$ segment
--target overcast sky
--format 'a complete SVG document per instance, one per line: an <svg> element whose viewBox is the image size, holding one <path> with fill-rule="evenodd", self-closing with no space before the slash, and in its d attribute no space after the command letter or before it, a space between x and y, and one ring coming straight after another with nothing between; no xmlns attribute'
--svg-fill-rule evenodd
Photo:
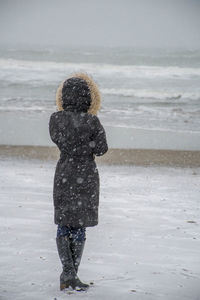
<svg viewBox="0 0 200 300"><path fill-rule="evenodd" d="M18 45L31 46L29 45L76 46L131 46L138 47L185 48L189 49L200 48L200 0L39 0L0 0L0 44Z"/></svg>

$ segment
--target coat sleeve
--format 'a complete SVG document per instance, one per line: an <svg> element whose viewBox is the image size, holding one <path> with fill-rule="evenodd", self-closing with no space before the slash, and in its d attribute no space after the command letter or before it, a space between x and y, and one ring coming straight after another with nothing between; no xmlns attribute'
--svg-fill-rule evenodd
<svg viewBox="0 0 200 300"><path fill-rule="evenodd" d="M96 116L95 119L95 132L93 136L93 142L92 140L93 146L93 153L97 156L101 156L105 154L108 150L107 139L106 140L106 135L105 131L98 118Z"/></svg>
<svg viewBox="0 0 200 300"><path fill-rule="evenodd" d="M58 143L58 132L55 120L55 113L53 113L50 118L49 123L49 133L52 141L57 145Z"/></svg>

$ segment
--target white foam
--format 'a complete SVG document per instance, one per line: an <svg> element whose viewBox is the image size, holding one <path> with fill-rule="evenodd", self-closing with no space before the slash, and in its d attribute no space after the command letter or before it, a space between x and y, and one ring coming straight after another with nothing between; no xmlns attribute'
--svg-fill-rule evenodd
<svg viewBox="0 0 200 300"><path fill-rule="evenodd" d="M130 97L147 98L162 100L176 100L180 101L187 98L191 99L196 100L200 99L200 91L197 93L191 92L176 91L176 92L168 90L161 90L157 89L153 90L141 89L118 88L106 88L101 90L103 94L108 95L113 95Z"/></svg>
<svg viewBox="0 0 200 300"><path fill-rule="evenodd" d="M48 111L51 112L52 110L52 108L50 108L43 106L34 106L34 105L29 107L23 106L0 106L0 111L7 112L5 111L10 112L18 111L25 112L35 112L33 111L43 112L41 111L48 112Z"/></svg>
<svg viewBox="0 0 200 300"><path fill-rule="evenodd" d="M143 79L164 78L185 78L196 77L200 76L200 68L186 68L170 66L166 67L158 66L148 66L126 65L100 64L102 63L67 63L44 61L30 61L26 60L6 59L0 59L0 67L2 71L0 73L0 78L16 82L20 80L27 81L31 79L34 79L38 81L43 80L46 82L51 80L57 81L75 71L86 71L91 74L97 76L112 76L116 77L121 78L127 77Z"/></svg>

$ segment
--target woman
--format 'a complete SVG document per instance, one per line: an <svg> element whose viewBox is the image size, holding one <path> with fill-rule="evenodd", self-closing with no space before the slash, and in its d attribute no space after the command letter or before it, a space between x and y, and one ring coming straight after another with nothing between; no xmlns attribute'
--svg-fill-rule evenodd
<svg viewBox="0 0 200 300"><path fill-rule="evenodd" d="M90 286L81 282L77 275L78 269L83 251L86 238L85 233L86 227L94 226L98 224L99 188L99 176L95 161L95 156L100 156L107 152L108 149L105 132L96 114L100 107L100 94L97 86L93 80L85 73L76 73L61 84L57 91L56 100L58 111L52 114L50 118L49 127L50 134L52 141L56 144L60 151L60 158L57 164L55 173L53 194L54 204L54 212L55 222L58 226L56 242L59 255L63 267L63 271L60 276L60 290L70 287L76 290L85 290Z"/></svg>

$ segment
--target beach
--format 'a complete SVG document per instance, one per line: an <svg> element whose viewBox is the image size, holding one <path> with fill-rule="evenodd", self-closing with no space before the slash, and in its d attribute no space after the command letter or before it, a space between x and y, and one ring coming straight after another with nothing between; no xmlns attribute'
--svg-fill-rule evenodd
<svg viewBox="0 0 200 300"><path fill-rule="evenodd" d="M200 1L147 1L139 0L125 1L53 1L8 1L1 2L0 35L0 188L1 192L0 213L0 300L79 300L200 300L200 230L200 203L200 56ZM97 130L98 121L90 116L91 123L85 123L86 102L92 106L86 113L92 111L97 93L82 81L80 86L75 86L79 79L68 81L61 90L63 82L72 77L77 77L77 73L85 73L98 85L102 105L96 115L105 130L108 150L103 156L93 157L99 170L100 188L98 226L86 228L86 243L78 274L82 282L90 284L89 291L80 292L70 289L60 292L59 279L62 268L56 245L57 227L54 223L53 185L55 170L61 154L49 135L49 122L52 114L57 112L56 97L58 86L61 92L60 103L63 109L81 112L79 125L73 112L68 119L57 122L55 117L55 127L58 137L51 131L51 136L60 146L62 159L75 155L92 158L92 152L101 154L101 142L102 130ZM84 181L80 173L72 185L68 183L70 195L75 199L80 198L76 204L84 207L96 197L97 193L91 190L91 199L81 198L77 184ZM60 199L60 190L67 190L67 185L59 190L60 181L55 183L58 189L58 201L64 202L70 199ZM68 176L60 164L63 184ZM88 184L92 187L97 174L92 179L89 173ZM70 81L76 83L69 92ZM86 194L86 187L83 183L81 189ZM82 172L78 165L77 172ZM72 191L77 188L77 195Z"/></svg>
<svg viewBox="0 0 200 300"><path fill-rule="evenodd" d="M163 129L139 128L115 125L115 126L106 125L105 128L107 136L109 151L106 155L101 158L96 158L99 163L114 164L147 165L154 165L191 167L200 166L200 131L192 131ZM51 140L49 134L49 130L48 126L49 122L50 114L46 112L40 112L34 113L32 112L26 113L10 111L11 112L0 112L0 135L1 141L0 150L0 154L6 156L10 156L25 158L36 158L46 160L59 158L59 152Z"/></svg>
<svg viewBox="0 0 200 300"><path fill-rule="evenodd" d="M20 299L36 300L52 299L63 300L67 297L74 299L97 299L176 300L199 300L199 284L200 275L199 264L200 239L199 230L199 190L200 168L195 167L191 168L128 166L111 166L100 164L99 168L101 187L99 225L93 228L88 228L86 245L80 268L79 275L83 281L94 283L87 293L79 293L71 291L59 292L59 275L61 271L61 265L57 254L55 237L56 233L56 227L53 222L52 184L56 160L25 159L0 156L0 163L1 170L0 177L1 199L0 227L1 235L0 258L1 262L0 277L1 282L0 295L1 300Z"/></svg>
<svg viewBox="0 0 200 300"><path fill-rule="evenodd" d="M52 49L34 49L30 50L0 49L0 169L1 206L0 221L1 240L0 255L1 264L0 275L0 299L5 300L15 299L42 300L46 299L61 300L69 296L74 299L84 299L189 300L199 300L199 290L198 283L200 278L199 261L199 215L200 141L200 112L199 108L200 92L198 83L200 78L199 51L195 51L151 54L130 49L123 50L87 49L59 51ZM86 70L98 82L102 96L102 107L98 116L106 131L109 148L107 155L95 159L99 167L101 187L99 225L93 228L88 228L86 247L80 269L80 278L84 281L94 283L87 293L78 293L71 291L59 292L59 276L61 269L55 244L56 228L53 222L53 203L52 194L54 170L60 153L50 139L48 126L50 115L56 110L55 101L55 94L58 84L72 72Z"/></svg>
<svg viewBox="0 0 200 300"><path fill-rule="evenodd" d="M1 1L0 20L0 186L1 194L0 213L0 300L79 300L200 300L200 230L199 184L200 176L200 57L200 1L147 1L139 0L125 1L64 1L9 1ZM98 226L86 228L86 243L78 274L82 282L90 284L89 291L79 292L70 289L60 291L59 279L62 268L56 245L57 227L54 223L53 185L55 170L61 154L49 135L49 121L52 114L57 111L56 92L61 83L76 75L85 72L97 84L101 97L101 106L97 116L106 133L108 151L102 156L94 158L98 168L100 181L99 218ZM94 153L101 151L101 141L94 143L96 121L80 126L72 115L73 127L65 120L55 126L61 129L57 142L61 142L62 156L85 155L94 147ZM66 92L69 103L84 100L90 94L93 108L95 94L91 88L84 87L84 92L74 89ZM85 206L96 194L91 189L91 198L82 203L84 196L76 203ZM70 183L70 193L74 199L80 196L79 190L76 196ZM61 170L62 182L66 181L65 170ZM93 178L89 175L88 183L93 186ZM78 177L73 184L80 183L83 178ZM60 104L71 111L71 105ZM66 149L64 137L68 137ZM86 117L81 114L81 120ZM60 93L65 94L64 88ZM58 196L60 202L60 190Z"/></svg>

